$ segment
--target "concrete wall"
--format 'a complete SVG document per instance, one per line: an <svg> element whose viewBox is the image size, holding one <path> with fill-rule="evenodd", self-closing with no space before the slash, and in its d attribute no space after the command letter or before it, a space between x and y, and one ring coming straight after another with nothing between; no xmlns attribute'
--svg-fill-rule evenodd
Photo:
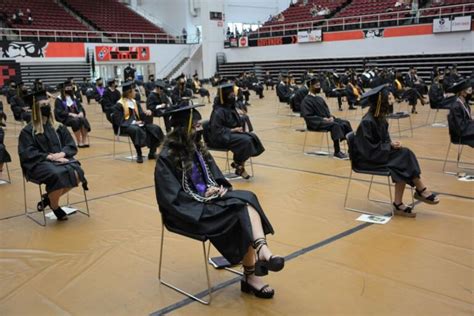
<svg viewBox="0 0 474 316"><path fill-rule="evenodd" d="M325 58L375 56L426 54L449 53L474 52L474 32L462 32L458 33L453 33L398 37L355 40L327 42L274 46L243 48L224 49L228 62L238 62L286 60L297 59Z"/></svg>

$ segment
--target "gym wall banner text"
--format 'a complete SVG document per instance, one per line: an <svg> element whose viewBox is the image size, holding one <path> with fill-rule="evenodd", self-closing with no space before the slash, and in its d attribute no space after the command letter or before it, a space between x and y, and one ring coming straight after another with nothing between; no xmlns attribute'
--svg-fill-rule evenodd
<svg viewBox="0 0 474 316"><path fill-rule="evenodd" d="M33 40L31 41L0 41L0 57L5 58L80 58L85 57L85 44L83 43L50 42L44 41Z"/></svg>
<svg viewBox="0 0 474 316"><path fill-rule="evenodd" d="M11 81L19 82L22 78L21 77L21 68L20 64L12 60L1 60L0 63L0 87L4 87L3 86Z"/></svg>

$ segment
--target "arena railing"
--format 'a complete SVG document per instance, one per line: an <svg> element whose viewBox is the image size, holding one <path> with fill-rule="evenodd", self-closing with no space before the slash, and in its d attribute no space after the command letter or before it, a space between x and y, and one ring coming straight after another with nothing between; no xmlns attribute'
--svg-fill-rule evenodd
<svg viewBox="0 0 474 316"><path fill-rule="evenodd" d="M175 44L196 44L199 40L195 37L188 37L184 42L184 38L172 36L166 33L147 33L125 32L81 31L83 30L64 30L17 28L0 28L0 39L5 40L30 41L35 40L39 41L70 42L88 42L111 43L152 43Z"/></svg>
<svg viewBox="0 0 474 316"><path fill-rule="evenodd" d="M334 17L329 19L305 21L290 23L280 23L273 25L265 25L256 30L246 34L251 39L263 39L278 36L295 35L299 31L305 31L319 29L326 31L339 31L361 29L371 29L384 27L431 23L433 19L444 17L474 15L474 4L462 4L458 5L425 8L419 9L419 13L415 14L410 10L396 11L374 14L343 17Z"/></svg>

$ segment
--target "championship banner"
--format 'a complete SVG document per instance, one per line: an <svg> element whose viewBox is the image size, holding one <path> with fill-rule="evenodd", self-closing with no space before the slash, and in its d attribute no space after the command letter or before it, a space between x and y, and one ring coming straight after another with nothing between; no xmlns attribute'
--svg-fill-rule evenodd
<svg viewBox="0 0 474 316"><path fill-rule="evenodd" d="M21 69L20 64L12 60L1 60L0 63L0 87L3 87L6 83L7 85L10 81L14 81L17 82L21 81Z"/></svg>
<svg viewBox="0 0 474 316"><path fill-rule="evenodd" d="M85 57L85 43L79 43L51 42L33 40L35 41L0 41L0 57L5 58L81 58Z"/></svg>
<svg viewBox="0 0 474 316"><path fill-rule="evenodd" d="M455 19L451 21L451 30L452 32L461 31L470 31L471 29L471 16L461 16L453 18Z"/></svg>
<svg viewBox="0 0 474 316"><path fill-rule="evenodd" d="M306 31L298 31L297 37L298 41L298 43L302 43L321 42L322 40L322 31L319 29L314 29L316 30Z"/></svg>
<svg viewBox="0 0 474 316"><path fill-rule="evenodd" d="M113 61L146 61L150 60L150 48L147 46L95 46L96 59L98 62Z"/></svg>
<svg viewBox="0 0 474 316"><path fill-rule="evenodd" d="M442 33L451 32L451 22L449 19L441 18L439 19L434 19L433 22L433 33Z"/></svg>

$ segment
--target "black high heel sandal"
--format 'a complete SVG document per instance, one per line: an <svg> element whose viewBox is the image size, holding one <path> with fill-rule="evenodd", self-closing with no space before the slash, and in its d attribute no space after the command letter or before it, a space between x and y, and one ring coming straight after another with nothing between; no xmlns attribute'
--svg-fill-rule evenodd
<svg viewBox="0 0 474 316"><path fill-rule="evenodd" d="M53 208L53 212L57 218L58 221L63 221L68 220L68 217L66 212L60 207L59 208L55 210Z"/></svg>
<svg viewBox="0 0 474 316"><path fill-rule="evenodd" d="M274 298L273 297L275 292L272 288L271 292L270 290L266 290L270 286L267 284L262 287L263 288L257 289L250 284L248 282L248 276L253 275L255 272L255 266L243 266L244 270L244 278L241 282L241 291L245 293L252 294L259 298L268 299Z"/></svg>
<svg viewBox="0 0 474 316"><path fill-rule="evenodd" d="M256 249L256 254L257 260L255 266L255 276L264 276L268 274L268 271L278 272L284 268L284 258L279 256L272 256L267 260L261 260L259 255L261 250L264 245L268 245L265 238L260 238L255 240L253 244L253 248Z"/></svg>
<svg viewBox="0 0 474 316"><path fill-rule="evenodd" d="M47 208L45 207L50 207L50 200L47 193L41 196L41 200L42 201L38 202L37 207L38 212L41 212L45 210Z"/></svg>
<svg viewBox="0 0 474 316"><path fill-rule="evenodd" d="M426 197L425 197L421 194L428 189L426 187L420 191L417 190L419 189L415 189L414 198L428 204L434 205L439 203L439 200L436 200L437 195L433 193L430 196Z"/></svg>
<svg viewBox="0 0 474 316"><path fill-rule="evenodd" d="M403 205L403 203L397 204L394 201L393 205L394 207L394 211L395 215L406 217L414 218L416 217L416 213L412 213L412 207L406 206L404 210L399 207Z"/></svg>
<svg viewBox="0 0 474 316"><path fill-rule="evenodd" d="M231 167L235 168L235 174L241 177L246 180L250 179L250 175L248 174L243 166L233 162L231 165Z"/></svg>

